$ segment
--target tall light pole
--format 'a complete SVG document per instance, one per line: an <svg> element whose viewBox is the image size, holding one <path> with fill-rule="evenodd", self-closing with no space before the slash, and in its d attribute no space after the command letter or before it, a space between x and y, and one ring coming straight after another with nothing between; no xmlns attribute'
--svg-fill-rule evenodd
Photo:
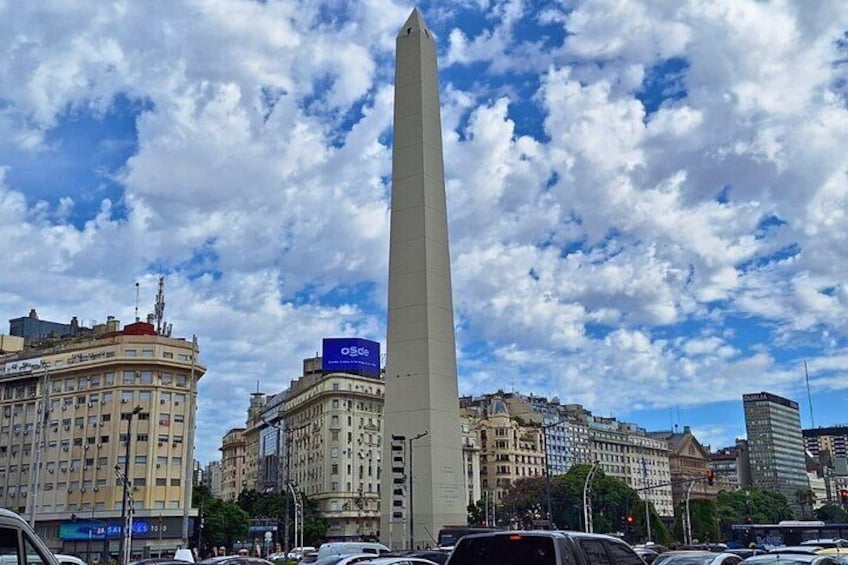
<svg viewBox="0 0 848 565"><path fill-rule="evenodd" d="M688 545L692 545L692 530L691 525L690 502L691 491L696 482L695 480L691 480L687 489L685 501L685 518L684 543Z"/></svg>
<svg viewBox="0 0 848 565"><path fill-rule="evenodd" d="M591 504L588 495L589 489L595 474L599 466L599 461L595 461L586 477L584 484L583 493L584 521L584 531L588 533L593 533L592 512Z"/></svg>
<svg viewBox="0 0 848 565"><path fill-rule="evenodd" d="M127 524L127 515L129 476L129 464L132 436L132 421L134 416L140 413L144 409L140 406L136 406L127 416L127 440L125 446L125 457L123 473L122 503L121 510L122 535L120 545L120 554L123 564L127 563L128 559L125 555L125 551L131 555L131 547L127 547L128 540L131 540L131 533L128 529Z"/></svg>
<svg viewBox="0 0 848 565"><path fill-rule="evenodd" d="M413 441L429 435L429 430L424 431L408 439L409 449L409 520L410 550L414 550L414 525L413 502L414 498L413 493L413 479L412 475L413 471L413 448L412 443Z"/></svg>
<svg viewBox="0 0 848 565"><path fill-rule="evenodd" d="M35 529L38 500L38 495L40 488L41 453L44 447L46 428L48 423L49 411L49 366L46 361L42 360L40 365L43 371L42 377L41 388L42 397L40 413L36 413L36 421L33 427L33 440L32 451L35 459L32 471L34 478L29 494L31 507L30 520L31 527Z"/></svg>

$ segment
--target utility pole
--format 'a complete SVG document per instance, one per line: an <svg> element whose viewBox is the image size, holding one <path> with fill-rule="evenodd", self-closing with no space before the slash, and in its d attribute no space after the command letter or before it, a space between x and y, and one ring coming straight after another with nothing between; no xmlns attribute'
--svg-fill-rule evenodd
<svg viewBox="0 0 848 565"><path fill-rule="evenodd" d="M184 547L189 549L189 515L193 490L194 468L194 450L196 401L197 389L195 376L196 368L196 360L198 353L198 346L197 335L192 335L190 379L186 420L186 442L185 472L183 494L184 502L182 526L183 531ZM164 310L164 297L161 307Z"/></svg>
<svg viewBox="0 0 848 565"><path fill-rule="evenodd" d="M696 482L695 480L691 480L687 489L685 501L685 520L684 543L688 545L692 545L692 530L691 525L690 502L691 491Z"/></svg>
<svg viewBox="0 0 848 565"><path fill-rule="evenodd" d="M126 565L129 559L127 554L131 555L131 548L127 546L127 542L131 543L131 518L128 526L127 517L129 489L129 465L132 437L132 421L134 416L140 413L144 409L140 406L136 406L132 411L127 414L127 440L125 446L125 457L123 473L123 480L121 514L122 532L119 556L121 556L122 564ZM120 467L116 464L116 471L120 472Z"/></svg>

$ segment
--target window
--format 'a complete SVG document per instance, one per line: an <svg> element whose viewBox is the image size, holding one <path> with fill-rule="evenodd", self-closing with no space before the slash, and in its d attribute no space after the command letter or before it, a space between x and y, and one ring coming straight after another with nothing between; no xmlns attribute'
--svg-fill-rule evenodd
<svg viewBox="0 0 848 565"><path fill-rule="evenodd" d="M182 465L182 458L180 457L173 457L172 460L172 464L176 466L178 466Z"/></svg>
<svg viewBox="0 0 848 565"><path fill-rule="evenodd" d="M163 357L167 359L173 359L174 357L174 356L173 352L172 352L167 351L163 352Z"/></svg>
<svg viewBox="0 0 848 565"><path fill-rule="evenodd" d="M139 375L139 379L140 384L145 385L151 385L153 381L153 371L142 371Z"/></svg>
<svg viewBox="0 0 848 565"><path fill-rule="evenodd" d="M642 560L628 547L622 543L608 542L605 541L604 543L613 562L617 565L642 565ZM727 564L729 565L736 565L735 564Z"/></svg>
<svg viewBox="0 0 848 565"><path fill-rule="evenodd" d="M186 375L182 374L177 374L176 377L176 385L182 387L186 386L187 380Z"/></svg>
<svg viewBox="0 0 848 565"><path fill-rule="evenodd" d="M167 479L165 478L157 478L155 484L157 486L167 486Z"/></svg>
<svg viewBox="0 0 848 565"><path fill-rule="evenodd" d="M151 398L151 392L149 391L140 391L139 394L139 402L149 402Z"/></svg>
<svg viewBox="0 0 848 565"><path fill-rule="evenodd" d="M185 418L184 414L175 414L174 417L174 422L177 423L183 423Z"/></svg>
<svg viewBox="0 0 848 565"><path fill-rule="evenodd" d="M143 357L153 357L154 355L154 350L152 349L143 349L141 355Z"/></svg>
<svg viewBox="0 0 848 565"><path fill-rule="evenodd" d="M45 560L38 550L34 547L28 534L23 534L24 542L24 546L26 557L27 565L48 565L50 561Z"/></svg>
<svg viewBox="0 0 848 565"><path fill-rule="evenodd" d="M125 350L125 356L130 357L136 357L137 355L137 350L133 349L129 349Z"/></svg>
<svg viewBox="0 0 848 565"><path fill-rule="evenodd" d="M133 400L134 396L134 392L132 391L123 391L121 395L121 402L124 403L131 403Z"/></svg>
<svg viewBox="0 0 848 565"><path fill-rule="evenodd" d="M160 377L162 384L167 385L171 384L173 379L172 374L170 373L164 372L160 374ZM170 393L167 394L170 396ZM164 393L163 396L164 398Z"/></svg>
<svg viewBox="0 0 848 565"><path fill-rule="evenodd" d="M115 376L113 372L109 372L104 375L104 384L107 385L113 385L115 381Z"/></svg>
<svg viewBox="0 0 848 565"><path fill-rule="evenodd" d="M181 482L179 478L172 478L170 481L171 486L180 486Z"/></svg>
<svg viewBox="0 0 848 565"><path fill-rule="evenodd" d="M158 456L156 460L157 467L158 466L162 466L167 465L168 459L166 456Z"/></svg>
<svg viewBox="0 0 848 565"><path fill-rule="evenodd" d="M135 487L139 487L146 486L146 478L137 478L132 480L132 485ZM137 508L138 506L138 501L133 502Z"/></svg>
<svg viewBox="0 0 848 565"><path fill-rule="evenodd" d="M611 565L608 557L602 543L596 540L582 539L579 542L587 557L588 562L594 565Z"/></svg>
<svg viewBox="0 0 848 565"><path fill-rule="evenodd" d="M136 384L136 371L124 371L122 381L123 384Z"/></svg>
<svg viewBox="0 0 848 565"><path fill-rule="evenodd" d="M135 463L138 464L147 464L147 456L145 455L136 455L135 458Z"/></svg>

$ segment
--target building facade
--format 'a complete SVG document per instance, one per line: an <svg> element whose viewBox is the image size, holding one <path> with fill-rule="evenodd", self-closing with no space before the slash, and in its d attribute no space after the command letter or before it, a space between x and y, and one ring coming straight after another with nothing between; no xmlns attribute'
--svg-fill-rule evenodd
<svg viewBox="0 0 848 565"><path fill-rule="evenodd" d="M233 428L224 435L220 449L222 457L221 462L221 498L226 501L235 501L243 489L247 486L246 477L246 448L244 434L246 428Z"/></svg>
<svg viewBox="0 0 848 565"><path fill-rule="evenodd" d="M720 449L710 454L710 464L715 473L716 479L720 485L724 485L727 490L736 490L752 486L747 439L738 438L735 445Z"/></svg>
<svg viewBox="0 0 848 565"><path fill-rule="evenodd" d="M55 552L82 554L91 561L117 555L123 525L124 481L135 520L132 554L137 557L163 546L171 549L191 534L190 502L193 478L193 441L197 383L206 370L197 360L198 349L195 342L160 335L152 324L139 322L123 326L111 316L108 323L89 328L77 328L69 335L39 334L39 328L20 351L5 354L0 359L0 505L30 516L35 513L37 531ZM95 539L79 532L94 527Z"/></svg>
<svg viewBox="0 0 848 565"><path fill-rule="evenodd" d="M743 401L753 485L761 489L779 491L783 493L790 505L801 511L796 502L796 495L798 491L810 489L807 478L804 445L801 431L799 407L796 402L768 392L761 392L743 395Z"/></svg>
<svg viewBox="0 0 848 565"><path fill-rule="evenodd" d="M348 373L325 371L321 357L304 360L304 375L292 382L285 402L284 425L286 432L288 475L294 486L318 504L320 515L328 522L327 539L334 540L375 538L380 529L380 487L383 429L384 382L382 378Z"/></svg>
<svg viewBox="0 0 848 565"><path fill-rule="evenodd" d="M692 433L689 426L684 426L682 431L675 430L651 432L650 435L665 442L669 451L669 463L672 486L672 497L674 506L683 505L688 491L690 499L704 499L715 500L720 489L729 487L721 484L721 475L714 475L713 485L708 485L707 472L712 468L710 452L697 439Z"/></svg>
<svg viewBox="0 0 848 565"><path fill-rule="evenodd" d="M835 459L839 459L844 460L848 459L848 426L834 426L815 428L802 430L802 436L806 450L823 465L833 468Z"/></svg>
<svg viewBox="0 0 848 565"><path fill-rule="evenodd" d="M204 471L204 484L209 490L212 497L220 499L223 498L222 491L222 466L220 461L213 461L208 463Z"/></svg>

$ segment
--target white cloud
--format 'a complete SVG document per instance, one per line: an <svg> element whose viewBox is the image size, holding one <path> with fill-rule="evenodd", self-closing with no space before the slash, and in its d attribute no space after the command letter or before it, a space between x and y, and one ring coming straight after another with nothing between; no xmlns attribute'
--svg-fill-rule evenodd
<svg viewBox="0 0 848 565"><path fill-rule="evenodd" d="M848 26L848 10L837 0L804 9L785 1L654 2L599 0L547 6L537 14L523 1L448 3L426 16L439 33L443 72L488 72L467 77L473 91L444 83L443 118L455 297L465 392L491 391L518 382L523 391L554 395L599 411L672 406L736 399L754 383L789 395L798 390L797 367L787 369L776 349L802 340L818 353L808 359L822 388L842 391L848 309L846 238L848 203L848 123L836 42ZM115 315L130 320L136 279L151 298L158 269L168 269L169 314L179 332L198 333L209 372L201 385L201 459L212 458L223 430L243 423L246 400L234 409L232 399L255 389L281 390L325 335L351 333L382 338L387 263L392 57L395 35L412 7L385 0L368 0L354 4L189 2L0 7L0 234L7 252L0 259L0 308L12 318L35 306L46 319ZM108 115L118 93L146 104L136 119L137 149L114 176L123 191L119 199L103 200L89 218L71 223L81 206L83 186L42 201L21 174L31 156L61 152L63 140L49 137L79 114ZM678 78L686 94L650 112L639 98L643 82L668 57L687 61ZM522 31L540 22L567 30L561 45L547 44ZM766 339L754 344L729 317L757 324ZM540 128L520 121L528 103L539 113ZM456 16L477 10L474 29ZM765 218L778 218L781 225L761 226Z"/></svg>

